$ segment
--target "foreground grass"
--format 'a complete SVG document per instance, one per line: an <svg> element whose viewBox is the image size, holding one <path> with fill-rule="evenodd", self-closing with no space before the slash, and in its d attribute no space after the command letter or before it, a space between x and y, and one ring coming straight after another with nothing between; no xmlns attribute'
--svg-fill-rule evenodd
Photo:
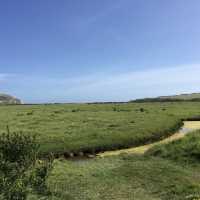
<svg viewBox="0 0 200 200"><path fill-rule="evenodd" d="M50 189L53 195L52 199L87 200L112 200L110 199L119 200L175 200L194 199L194 197L199 195L200 187L199 183L200 179L194 178L193 172L181 166L177 166L166 160L157 158L133 156L121 155L107 158L76 162L56 160L54 164L54 168L49 178L48 183Z"/></svg>
<svg viewBox="0 0 200 200"><path fill-rule="evenodd" d="M99 105L93 104L89 105L85 104L41 105L36 105L30 106L26 105L18 106L0 106L0 129L5 130L6 125L10 126L12 131L21 131L31 134L36 134L39 142L41 145L40 153L47 153L52 152L56 153L71 152L77 153L81 151L86 152L97 152L107 150L118 149L133 146L137 146L158 140L171 134L180 127L180 119L200 115L200 111L199 109L200 103L187 103L147 103L107 104Z"/></svg>
<svg viewBox="0 0 200 200"><path fill-rule="evenodd" d="M166 144L158 145L149 150L144 156L132 155L125 154L90 160L68 161L60 159L61 160L55 160L53 169L48 180L48 184L49 188L52 193L52 199L87 200L89 199L94 200L122 200L189 200L195 200L200 199L200 131L196 131L181 139Z"/></svg>

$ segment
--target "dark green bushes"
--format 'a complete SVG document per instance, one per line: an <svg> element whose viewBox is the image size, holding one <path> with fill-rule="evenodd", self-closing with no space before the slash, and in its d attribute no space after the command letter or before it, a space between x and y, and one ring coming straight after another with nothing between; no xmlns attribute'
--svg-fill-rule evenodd
<svg viewBox="0 0 200 200"><path fill-rule="evenodd" d="M39 180L40 186L45 184L46 175L41 176L37 172L40 168L40 171L44 169L44 167L35 168L37 162L38 151L39 147L34 136L27 135L20 133L15 132L11 134L8 127L7 133L3 133L0 137L0 197L6 200L23 200L27 199L27 196L32 186L30 179L35 173L35 180ZM48 173L45 171L46 174Z"/></svg>
<svg viewBox="0 0 200 200"><path fill-rule="evenodd" d="M38 145L36 144L34 136L27 136L20 133L15 133L17 132L11 134L8 129L7 133L3 133L0 137L0 176L1 194L5 200L11 200L17 199L21 200L26 199L28 192L28 183L29 185L27 171L31 169L35 164L38 151Z"/></svg>

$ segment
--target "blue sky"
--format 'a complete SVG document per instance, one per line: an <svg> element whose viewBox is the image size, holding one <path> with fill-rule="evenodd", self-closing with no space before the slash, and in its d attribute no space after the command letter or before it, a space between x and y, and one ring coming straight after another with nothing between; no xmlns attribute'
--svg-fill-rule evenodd
<svg viewBox="0 0 200 200"><path fill-rule="evenodd" d="M165 1L159 0L63 0L56 1L52 0L0 0L0 92L12 94L22 99L26 102L74 102L97 101L123 101L138 98L189 92L199 92L200 79L198 75L200 74L200 11L200 0L169 0Z"/></svg>

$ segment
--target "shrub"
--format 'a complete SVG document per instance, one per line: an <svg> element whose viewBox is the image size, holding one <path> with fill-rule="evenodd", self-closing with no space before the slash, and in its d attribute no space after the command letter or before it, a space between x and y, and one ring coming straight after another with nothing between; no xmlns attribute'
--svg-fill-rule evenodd
<svg viewBox="0 0 200 200"><path fill-rule="evenodd" d="M144 108L140 108L140 112L144 112Z"/></svg>
<svg viewBox="0 0 200 200"><path fill-rule="evenodd" d="M28 194L30 186L30 178L33 170L37 162L38 151L39 147L34 136L26 135L20 132L10 133L9 128L7 128L7 133L3 133L0 137L0 191L2 199L11 200L25 200ZM46 175L41 178L46 178Z"/></svg>
<svg viewBox="0 0 200 200"><path fill-rule="evenodd" d="M79 109L73 109L70 111L75 112L79 112L81 110Z"/></svg>
<svg viewBox="0 0 200 200"><path fill-rule="evenodd" d="M33 188L36 193L46 195L50 194L50 193L46 185L46 179L48 178L49 172L52 167L52 163L53 159L49 159L51 160L40 160L37 162L30 179L31 183L31 184Z"/></svg>
<svg viewBox="0 0 200 200"><path fill-rule="evenodd" d="M34 113L32 110L31 112L27 112L27 115L33 115Z"/></svg>
<svg viewBox="0 0 200 200"><path fill-rule="evenodd" d="M119 110L115 107L113 107L113 111L115 111L115 112Z"/></svg>

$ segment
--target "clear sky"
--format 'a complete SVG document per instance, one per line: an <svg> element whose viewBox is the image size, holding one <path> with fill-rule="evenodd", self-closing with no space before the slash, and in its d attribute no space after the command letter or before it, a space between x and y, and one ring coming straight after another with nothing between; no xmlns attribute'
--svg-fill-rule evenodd
<svg viewBox="0 0 200 200"><path fill-rule="evenodd" d="M92 0L0 0L0 92L8 93L16 96L27 102L74 102L97 101L123 101L138 98L189 92L200 92L200 0L194 0Z"/></svg>

